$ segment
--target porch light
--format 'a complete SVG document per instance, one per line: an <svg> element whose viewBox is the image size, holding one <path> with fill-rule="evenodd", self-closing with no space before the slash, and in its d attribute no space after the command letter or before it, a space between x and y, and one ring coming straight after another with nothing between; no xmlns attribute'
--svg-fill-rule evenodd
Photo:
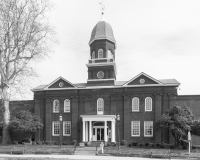
<svg viewBox="0 0 200 160"><path fill-rule="evenodd" d="M59 116L59 121L62 122L62 115Z"/></svg>
<svg viewBox="0 0 200 160"><path fill-rule="evenodd" d="M119 113L116 117L116 118L119 123L120 119L120 117Z"/></svg>

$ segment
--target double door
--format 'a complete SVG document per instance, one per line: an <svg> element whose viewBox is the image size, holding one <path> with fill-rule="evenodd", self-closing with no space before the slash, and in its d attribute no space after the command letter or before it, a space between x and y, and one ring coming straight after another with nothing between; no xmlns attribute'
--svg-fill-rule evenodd
<svg viewBox="0 0 200 160"><path fill-rule="evenodd" d="M97 127L93 128L93 141L104 141L104 128L102 127Z"/></svg>

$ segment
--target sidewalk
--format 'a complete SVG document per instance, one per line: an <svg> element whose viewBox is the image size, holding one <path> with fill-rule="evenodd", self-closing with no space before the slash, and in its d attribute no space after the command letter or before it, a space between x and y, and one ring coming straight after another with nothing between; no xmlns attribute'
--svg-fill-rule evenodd
<svg viewBox="0 0 200 160"><path fill-rule="evenodd" d="M4 158L12 157L23 158L32 158L30 157L35 158L60 158L69 159L74 160L72 159L81 160L122 160L120 159L127 160L160 160L156 158L156 159L136 157L124 157L108 156L96 156L80 155L33 155L35 154L31 155L27 154L23 155L14 155L4 154L0 154L0 160L4 160ZM177 160L179 159L174 159Z"/></svg>

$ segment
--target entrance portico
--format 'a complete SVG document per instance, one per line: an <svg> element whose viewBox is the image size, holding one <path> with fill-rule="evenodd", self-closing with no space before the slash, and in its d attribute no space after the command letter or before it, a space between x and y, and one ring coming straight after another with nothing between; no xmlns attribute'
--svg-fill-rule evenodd
<svg viewBox="0 0 200 160"><path fill-rule="evenodd" d="M82 141L85 142L98 141L102 141L109 142L107 141L116 142L115 137L115 126L116 116L114 115L81 115L83 125L82 132Z"/></svg>

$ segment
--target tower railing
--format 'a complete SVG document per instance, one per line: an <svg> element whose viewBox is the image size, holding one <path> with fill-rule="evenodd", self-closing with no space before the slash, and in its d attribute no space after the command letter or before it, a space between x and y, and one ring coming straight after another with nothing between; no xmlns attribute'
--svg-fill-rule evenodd
<svg viewBox="0 0 200 160"><path fill-rule="evenodd" d="M89 63L107 63L114 62L114 59L112 58L100 58L98 59L89 59Z"/></svg>

